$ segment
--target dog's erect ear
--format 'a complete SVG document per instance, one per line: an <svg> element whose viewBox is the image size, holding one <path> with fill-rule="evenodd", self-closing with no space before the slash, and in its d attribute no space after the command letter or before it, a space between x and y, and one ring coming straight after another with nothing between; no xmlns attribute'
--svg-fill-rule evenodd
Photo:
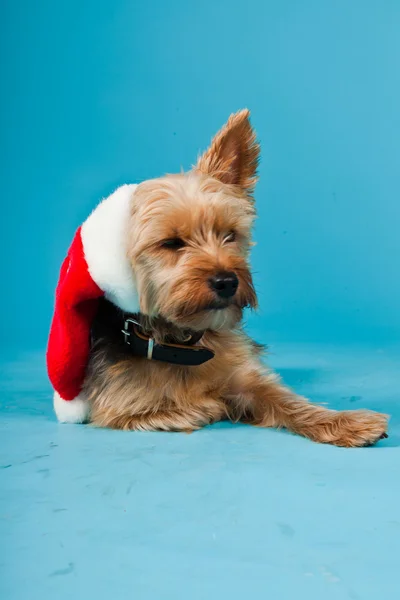
<svg viewBox="0 0 400 600"><path fill-rule="evenodd" d="M230 116L228 121L213 139L209 148L199 159L195 169L200 172L211 176L226 184L231 184L239 186L251 194L257 181L257 168L259 159L260 147L256 140L256 136L249 119L250 113L246 108Z"/></svg>

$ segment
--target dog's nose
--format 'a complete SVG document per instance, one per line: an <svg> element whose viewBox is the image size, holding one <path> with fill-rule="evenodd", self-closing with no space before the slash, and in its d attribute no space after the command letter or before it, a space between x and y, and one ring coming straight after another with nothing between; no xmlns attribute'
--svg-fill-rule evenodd
<svg viewBox="0 0 400 600"><path fill-rule="evenodd" d="M227 299L233 297L237 290L239 283L238 279L235 273L231 272L221 272L210 278L209 283L212 290L221 298Z"/></svg>

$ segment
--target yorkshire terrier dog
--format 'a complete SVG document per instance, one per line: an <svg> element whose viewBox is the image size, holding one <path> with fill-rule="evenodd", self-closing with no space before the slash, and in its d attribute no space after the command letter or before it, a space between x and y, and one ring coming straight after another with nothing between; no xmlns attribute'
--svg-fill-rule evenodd
<svg viewBox="0 0 400 600"><path fill-rule="evenodd" d="M313 404L284 386L262 361L262 347L250 339L242 329L243 309L258 305L249 264L252 229L255 213L253 193L256 182L260 148L249 120L249 111L244 110L232 115L190 172L166 176L139 184L132 198L129 227L129 260L139 294L140 310L138 314L124 314L110 302L103 299L92 330L92 347L83 391L91 406L91 422L97 426L128 430L156 430L189 432L223 419L266 427L284 428L314 441L348 447L371 445L386 436L387 416L366 410L337 411Z"/></svg>

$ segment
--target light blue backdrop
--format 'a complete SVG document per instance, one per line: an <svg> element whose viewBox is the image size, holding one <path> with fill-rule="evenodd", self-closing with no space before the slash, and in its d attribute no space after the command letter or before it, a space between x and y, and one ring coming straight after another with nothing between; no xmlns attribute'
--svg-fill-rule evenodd
<svg viewBox="0 0 400 600"><path fill-rule="evenodd" d="M400 339L399 225L400 215L400 0L0 0L0 161L1 243L0 346L9 359L11 345L22 358L0 363L0 598L7 600L135 599L146 600L206 599L393 600L399 583L399 449L400 445L399 350L388 344ZM336 409L370 408L391 414L389 437L370 449L349 450L315 444L285 432L221 423L191 435L119 432L56 424L44 363L44 352L59 267L75 230L101 197L119 186L190 166L231 112L249 106L264 150L257 193L259 212L254 260L261 310L250 322L251 331L272 346L271 364L298 393Z"/></svg>
<svg viewBox="0 0 400 600"><path fill-rule="evenodd" d="M124 182L134 182L189 166L232 111L249 106L264 150L257 194L259 214L254 262L261 305L260 316L250 324L264 340L371 340L383 342L400 338L399 226L400 222L400 3L396 0L269 0L137 1L120 0L18 1L1 2L1 237L2 291L0 301L2 343L39 347L45 344L59 266L75 230L100 197Z"/></svg>

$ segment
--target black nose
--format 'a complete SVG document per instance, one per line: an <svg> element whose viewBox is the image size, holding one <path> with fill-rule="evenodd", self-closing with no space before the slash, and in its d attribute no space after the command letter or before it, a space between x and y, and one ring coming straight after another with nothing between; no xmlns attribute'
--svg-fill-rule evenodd
<svg viewBox="0 0 400 600"><path fill-rule="evenodd" d="M237 290L239 282L237 276L232 272L221 272L210 278L209 283L212 290L221 298L225 299L230 298L234 296Z"/></svg>

